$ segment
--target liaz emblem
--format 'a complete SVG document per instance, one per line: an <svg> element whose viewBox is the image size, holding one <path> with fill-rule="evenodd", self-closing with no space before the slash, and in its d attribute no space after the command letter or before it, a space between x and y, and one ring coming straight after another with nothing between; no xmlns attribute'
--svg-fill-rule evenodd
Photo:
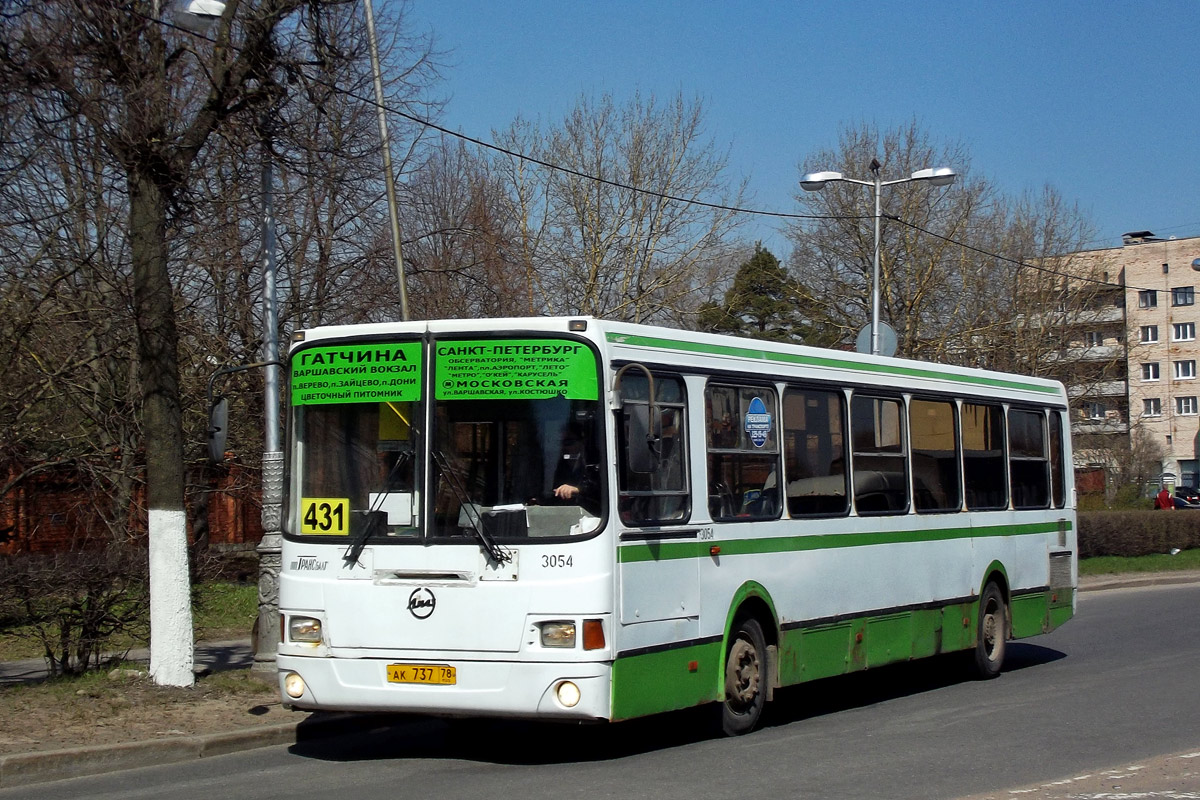
<svg viewBox="0 0 1200 800"><path fill-rule="evenodd" d="M427 588L422 587L414 590L410 595L408 602L408 609L413 616L418 619L427 619L433 612L436 605L436 600L434 594Z"/></svg>

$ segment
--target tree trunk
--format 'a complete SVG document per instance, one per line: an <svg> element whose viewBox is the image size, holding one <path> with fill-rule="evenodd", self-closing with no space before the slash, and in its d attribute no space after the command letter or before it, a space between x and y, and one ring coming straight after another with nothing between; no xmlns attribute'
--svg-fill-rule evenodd
<svg viewBox="0 0 1200 800"><path fill-rule="evenodd" d="M177 356L177 338L166 244L167 197L153 179L135 168L129 173L131 258L134 272L134 296L138 341L139 376L142 387L149 532L149 554L151 609L150 674L159 685L193 686L193 640L184 495L184 459Z"/></svg>

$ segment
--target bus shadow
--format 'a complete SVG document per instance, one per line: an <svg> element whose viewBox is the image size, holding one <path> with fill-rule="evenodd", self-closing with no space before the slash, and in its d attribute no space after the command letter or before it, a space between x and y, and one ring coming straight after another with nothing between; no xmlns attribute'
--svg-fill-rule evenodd
<svg viewBox="0 0 1200 800"><path fill-rule="evenodd" d="M405 715L314 715L298 726L296 742L288 751L302 757L335 762L351 762L404 759L463 760L514 766L608 761L720 738L717 706L712 705L618 723L589 725L488 719L445 719ZM771 728L940 689L973 680L960 653L825 679L778 690L763 725ZM1060 651L1025 643L1010 643L1004 672L1013 672L1050 663L1065 657Z"/></svg>
<svg viewBox="0 0 1200 800"><path fill-rule="evenodd" d="M355 726L331 736L324 732L310 735L302 722L297 731L297 741L288 751L298 756L326 761L349 762L404 759L463 760L511 766L561 764L604 761L670 748L719 737L712 706L681 711L613 724L583 724L494 719L447 719L390 715L376 719L370 715L362 715Z"/></svg>
<svg viewBox="0 0 1200 800"><path fill-rule="evenodd" d="M782 725L907 697L975 681L970 668L970 651L900 663L856 673L819 680L777 690L768 726ZM1010 673L1055 662L1066 657L1065 653L1035 644L1008 642L1003 673Z"/></svg>

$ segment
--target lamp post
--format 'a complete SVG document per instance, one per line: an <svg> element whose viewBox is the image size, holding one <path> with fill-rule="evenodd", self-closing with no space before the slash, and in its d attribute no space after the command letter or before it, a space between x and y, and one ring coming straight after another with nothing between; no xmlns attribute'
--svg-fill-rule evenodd
<svg viewBox="0 0 1200 800"><path fill-rule="evenodd" d="M874 200L874 244L872 278L872 301L870 351L874 356L880 353L879 341L880 291L881 191L884 187L924 180L934 186L946 186L952 184L957 174L948 167L930 168L915 171L909 177L885 181L881 180L879 162L874 158L869 166L874 178L869 181L845 177L841 172L825 171L805 174L801 177L800 186L806 191L820 191L829 182L845 182L872 188Z"/></svg>
<svg viewBox="0 0 1200 800"><path fill-rule="evenodd" d="M393 254L397 275L401 316L402 321L409 321L408 297L407 292L394 176L391 159L389 138L386 119L386 110L374 20L372 0L364 0L363 4L366 21L381 142L385 186L388 203L390 224L393 247Z"/></svg>

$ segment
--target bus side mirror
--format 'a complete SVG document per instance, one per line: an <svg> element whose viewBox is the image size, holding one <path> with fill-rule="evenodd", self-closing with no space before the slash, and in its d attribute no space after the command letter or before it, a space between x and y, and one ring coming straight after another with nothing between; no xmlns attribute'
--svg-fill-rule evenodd
<svg viewBox="0 0 1200 800"><path fill-rule="evenodd" d="M656 450L657 436L650 428L650 407L639 404L624 405L623 411L626 419L625 432L626 437L625 450L629 470L634 473L649 474L657 471L659 459Z"/></svg>
<svg viewBox="0 0 1200 800"><path fill-rule="evenodd" d="M226 449L228 425L228 400L222 397L210 405L208 427L208 458L211 464L219 464L223 462Z"/></svg>

